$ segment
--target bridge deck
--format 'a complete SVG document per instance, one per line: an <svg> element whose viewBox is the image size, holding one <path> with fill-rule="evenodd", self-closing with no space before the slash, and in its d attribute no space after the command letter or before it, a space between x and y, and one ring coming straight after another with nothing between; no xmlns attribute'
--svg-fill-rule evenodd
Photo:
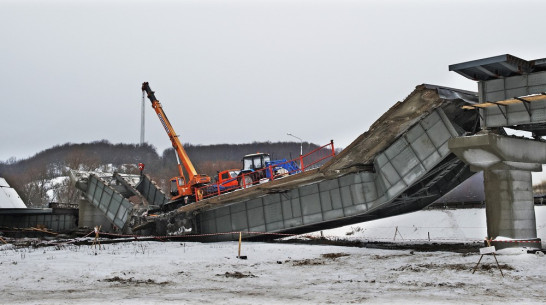
<svg viewBox="0 0 546 305"><path fill-rule="evenodd" d="M271 232L309 232L417 210L427 206L471 175L467 167L450 153L447 147L447 140L476 130L478 116L476 111L463 111L461 106L478 101L476 94L465 91L428 85L420 85L403 101L395 104L364 133L340 153L320 168L201 201L160 216L146 218L150 225L141 227L153 234L172 234L179 231L181 227L192 227L192 233L221 233L238 231ZM239 236L222 235L221 239L235 239Z"/></svg>

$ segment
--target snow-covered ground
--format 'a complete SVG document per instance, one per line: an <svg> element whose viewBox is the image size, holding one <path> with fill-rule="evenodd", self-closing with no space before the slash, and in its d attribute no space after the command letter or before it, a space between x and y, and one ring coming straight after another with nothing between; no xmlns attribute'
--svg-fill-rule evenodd
<svg viewBox="0 0 546 305"><path fill-rule="evenodd" d="M546 256L528 254L522 249L501 250L497 256L505 277L501 276L492 256L485 256L475 274L471 271L480 258L479 253L427 252L319 245L249 242L243 241L241 254L248 256L246 260L237 259L238 244L234 242L208 243L182 242L134 242L109 244L95 254L95 250L89 246L70 245L40 248L15 248L10 245L0 246L0 270L1 304L501 304L544 304L546 297ZM469 226L481 227L470 221L471 217L481 220L480 209L451 211L425 211L323 232L324 235L368 239L393 238L392 224L397 225L404 239L424 239L424 230L441 227L435 234L467 240L478 240L484 237L483 232L470 233L460 229ZM537 222L544 235L546 207L537 207ZM384 234L379 228L390 227ZM413 232L411 223L419 224Z"/></svg>
<svg viewBox="0 0 546 305"><path fill-rule="evenodd" d="M396 216L330 230L326 230L321 233L325 236L342 236L347 239L367 240L378 241L427 241L429 240L437 242L475 242L484 240L487 235L485 209L461 209L427 210ZM546 206L535 206L535 211L537 227L537 236L543 240L543 247L546 247ZM319 236L320 232L312 234Z"/></svg>

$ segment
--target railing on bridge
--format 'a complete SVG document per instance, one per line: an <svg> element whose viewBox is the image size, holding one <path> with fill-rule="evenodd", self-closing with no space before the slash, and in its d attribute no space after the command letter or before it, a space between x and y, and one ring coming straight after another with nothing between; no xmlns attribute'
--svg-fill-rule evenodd
<svg viewBox="0 0 546 305"><path fill-rule="evenodd" d="M310 152L295 159L281 162L273 162L265 168L248 173L242 173L236 177L234 177L221 183L216 183L196 188L196 201L216 196L239 189L242 189L265 183L270 181L282 178L316 168L320 166L328 159L335 155L335 150L333 140L329 143L317 148Z"/></svg>

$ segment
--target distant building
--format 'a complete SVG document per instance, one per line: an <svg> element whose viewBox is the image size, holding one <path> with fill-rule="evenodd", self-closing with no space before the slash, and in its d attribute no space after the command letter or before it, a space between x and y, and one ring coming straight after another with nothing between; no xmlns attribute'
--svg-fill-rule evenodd
<svg viewBox="0 0 546 305"><path fill-rule="evenodd" d="M3 209L23 208L27 208L27 207L22 200L15 190L9 186L5 179L0 177L0 208Z"/></svg>

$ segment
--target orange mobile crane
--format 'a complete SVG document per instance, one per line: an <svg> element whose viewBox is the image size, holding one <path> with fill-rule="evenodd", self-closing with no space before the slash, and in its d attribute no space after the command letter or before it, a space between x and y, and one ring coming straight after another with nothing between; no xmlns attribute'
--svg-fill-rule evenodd
<svg viewBox="0 0 546 305"><path fill-rule="evenodd" d="M172 145L176 152L178 166L179 176L170 179L171 185L171 200L168 204L171 206L174 203L180 203L187 204L196 201L197 194L196 193L196 188L210 183L211 179L208 175L197 174L195 169L174 130L161 106L160 102L156 98L147 81L142 84L142 91L146 92L159 119L171 141ZM183 165L188 175L188 181L184 175L182 165Z"/></svg>

